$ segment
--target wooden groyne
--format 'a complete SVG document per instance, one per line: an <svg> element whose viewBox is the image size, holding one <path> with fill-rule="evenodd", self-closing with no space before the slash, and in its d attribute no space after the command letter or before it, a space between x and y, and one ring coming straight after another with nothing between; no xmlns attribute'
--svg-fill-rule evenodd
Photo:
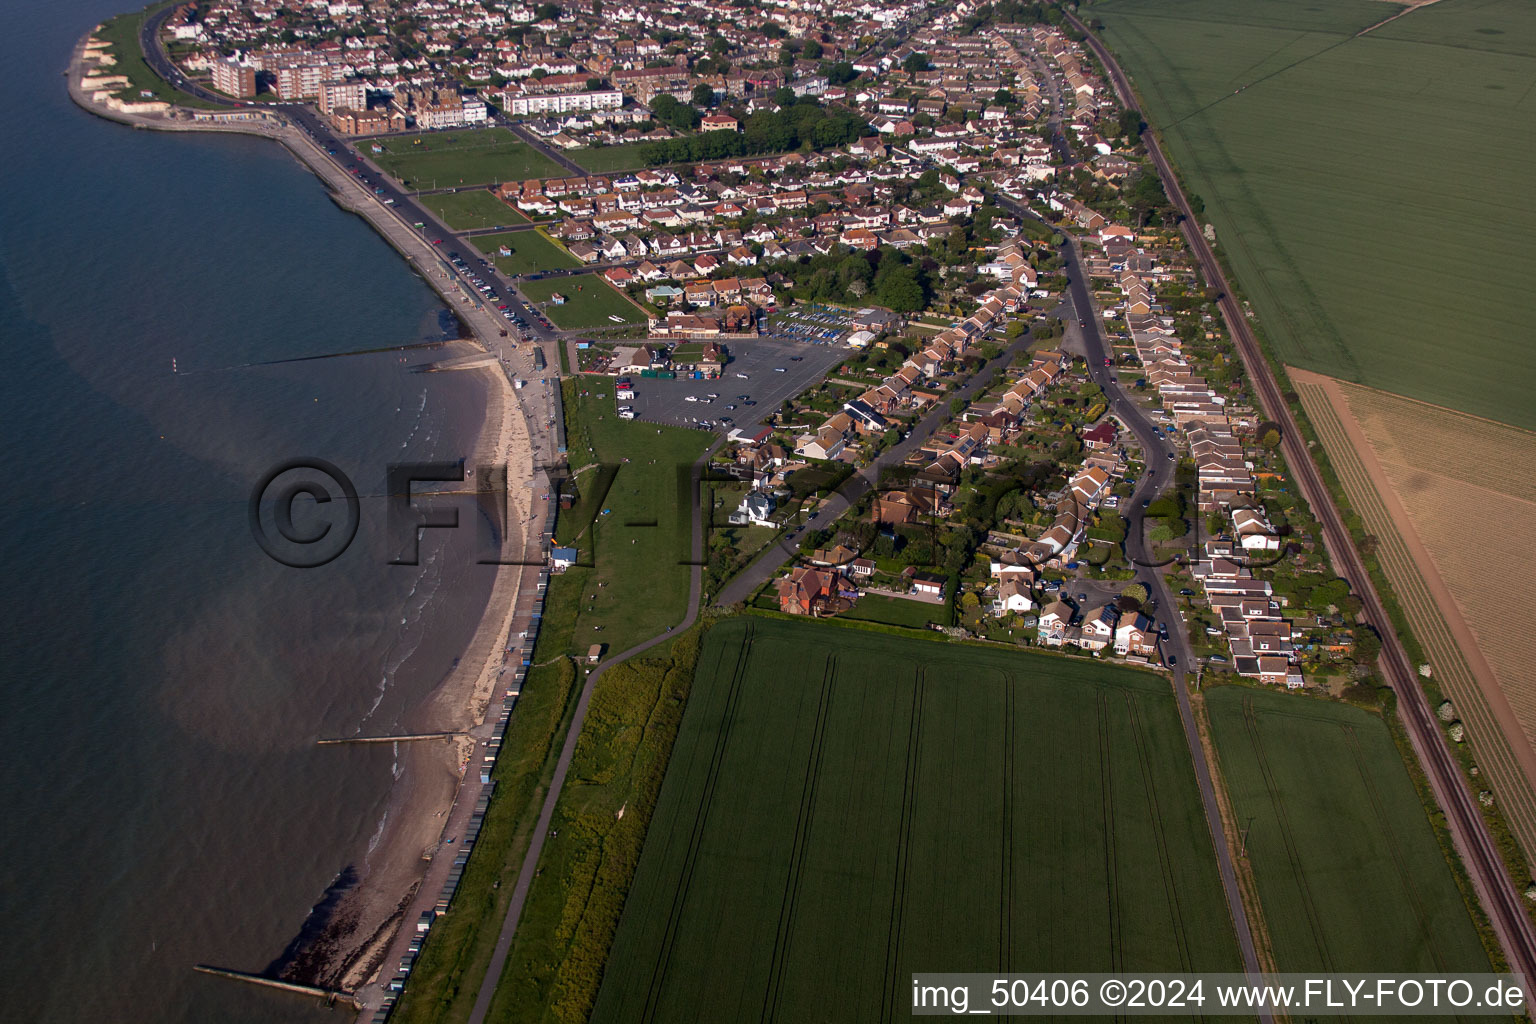
<svg viewBox="0 0 1536 1024"><path fill-rule="evenodd" d="M196 964L194 971L319 999L329 1007L341 1002L355 1009L360 1007L353 993L336 990L332 990L204 964Z"/></svg>
<svg viewBox="0 0 1536 1024"><path fill-rule="evenodd" d="M457 738L464 733L453 731L410 734L323 738L317 740L317 745L366 744L375 744L432 740Z"/></svg>

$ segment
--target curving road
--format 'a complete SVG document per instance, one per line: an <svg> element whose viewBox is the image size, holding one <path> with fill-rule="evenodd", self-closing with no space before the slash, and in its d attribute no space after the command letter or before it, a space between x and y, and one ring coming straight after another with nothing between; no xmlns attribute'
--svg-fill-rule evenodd
<svg viewBox="0 0 1536 1024"><path fill-rule="evenodd" d="M1363 620L1373 626L1383 639L1379 667L1396 694L1401 717L1453 837L1514 972L1536 979L1536 936L1522 898L1507 870L1424 694L1404 648L1299 431L1290 408L1241 309L1233 297L1221 267L1202 234L1186 196L1154 133L1149 130L1143 139L1167 193L1181 215L1181 228L1208 282L1222 292L1218 303L1266 415L1283 428L1282 451L1304 497L1317 517L1333 564L1364 604ZM1067 20L1083 34L1108 73L1118 97L1125 108L1138 109L1130 82L1108 49L1075 17L1067 13Z"/></svg>
<svg viewBox="0 0 1536 1024"><path fill-rule="evenodd" d="M608 658L588 674L582 689L545 799L515 884L493 955L481 982L468 1024L484 1024L496 988L499 983L549 830L554 810L559 800L597 681L611 667L686 632L696 622L701 602L703 550L704 539L700 490L702 470L712 455L725 441L719 437L694 463L690 487L691 523L691 557L689 601L685 618L678 626Z"/></svg>

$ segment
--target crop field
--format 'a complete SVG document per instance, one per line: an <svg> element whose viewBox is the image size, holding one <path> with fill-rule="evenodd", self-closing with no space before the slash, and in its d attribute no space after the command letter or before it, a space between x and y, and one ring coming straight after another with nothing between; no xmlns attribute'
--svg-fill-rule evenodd
<svg viewBox="0 0 1536 1024"><path fill-rule="evenodd" d="M531 301L544 304L543 312L557 328L569 330L616 327L623 323L641 323L645 321L645 312L597 275L590 274L520 283L520 289ZM549 301L555 292L565 297L565 303L556 306ZM611 320L610 316L618 316L620 321Z"/></svg>
<svg viewBox="0 0 1536 1024"><path fill-rule="evenodd" d="M562 168L503 127L429 132L369 140L383 147L386 152L370 155L374 162L408 188L444 188L462 185L481 185L530 179L565 176Z"/></svg>
<svg viewBox="0 0 1536 1024"><path fill-rule="evenodd" d="M1395 483L1377 456L1377 444L1431 444L1433 437L1463 418L1443 411L1436 417L1418 403L1381 396L1412 410L1374 422L1368 439L1341 384L1292 370L1292 380L1356 514L1377 541L1376 555L1413 633L1423 647L1435 679L1464 723L1480 767L1527 858L1536 856L1536 796L1529 771L1530 743L1517 716L1529 714L1532 687L1528 679L1508 673L1507 652L1526 640L1518 637L1490 637L1469 633L1460 603L1464 595L1477 592L1468 608L1503 599L1529 572L1530 554L1513 544L1500 549L1500 585L1489 587L1490 575L1475 576L1480 554L1486 562L1488 538L1464 529L1470 497L1496 502L1497 495L1445 480L1465 471L1446 458L1418 457L1398 471L1402 484ZM1488 429L1510 430L1486 421L1470 421L1478 426L1462 436L1467 466L1529 466L1530 452L1489 442ZM1417 529L1442 501L1450 501L1448 514L1461 516L1461 529L1437 537L1433 548ZM1430 509L1413 514L1398 489L1423 491L1413 501ZM1440 565L1452 559L1470 560L1469 568L1441 575ZM1506 497L1501 507L1529 517L1529 509ZM1513 568L1514 579L1502 578L1505 563ZM1391 431L1398 431L1395 442L1385 439ZM1514 482L1519 472L1504 476Z"/></svg>
<svg viewBox="0 0 1536 1024"><path fill-rule="evenodd" d="M528 218L487 190L474 189L453 193L426 195L420 197L421 204L440 216L449 227L456 231L462 231L528 223Z"/></svg>
<svg viewBox="0 0 1536 1024"><path fill-rule="evenodd" d="M555 269L568 269L580 266L580 262L558 246L534 230L523 230L472 236L469 240L474 246L491 259L502 272L511 276L525 275ZM500 249L504 246L512 251L509 255L500 255Z"/></svg>
<svg viewBox="0 0 1536 1024"><path fill-rule="evenodd" d="M844 627L746 616L719 623L706 637L680 732L591 1019L598 1024L703 1020L874 1021L907 1017L907 979L914 970L1238 970L1239 960L1172 692L1159 676L1097 663L868 634Z"/></svg>
<svg viewBox="0 0 1536 1024"><path fill-rule="evenodd" d="M1103 39L1117 54L1144 101L1145 113L1215 229L1217 253L1227 259L1281 362L1526 428L1536 428L1536 367L1524 298L1536 269L1536 253L1526 242L1536 231L1536 206L1522 200L1536 154L1536 133L1520 130L1536 113L1536 6L1516 0L1442 0L1359 36L1398 8L1372 0L1107 0L1084 11L1105 24Z"/></svg>
<svg viewBox="0 0 1536 1024"><path fill-rule="evenodd" d="M1213 737L1236 818L1247 827L1246 845L1279 970L1285 971L1489 972L1490 962L1398 750L1380 717L1351 706L1236 686L1212 688L1205 693Z"/></svg>

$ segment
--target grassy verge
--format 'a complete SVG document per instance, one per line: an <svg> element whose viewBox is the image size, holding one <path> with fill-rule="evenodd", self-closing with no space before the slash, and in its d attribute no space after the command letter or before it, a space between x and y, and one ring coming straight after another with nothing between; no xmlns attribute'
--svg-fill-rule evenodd
<svg viewBox="0 0 1536 1024"><path fill-rule="evenodd" d="M622 171L644 169L647 165L643 157L643 151L647 143L580 148L570 151L566 156L590 173L601 174Z"/></svg>
<svg viewBox="0 0 1536 1024"><path fill-rule="evenodd" d="M473 236L470 240L475 247L494 261L498 269L510 276L520 276L555 269L570 269L580 266L580 262L540 234L536 229ZM500 255L502 247L510 250L509 255Z"/></svg>
<svg viewBox="0 0 1536 1024"><path fill-rule="evenodd" d="M579 275L574 277L548 279L521 283L520 290L531 300L538 303L547 303L556 292L565 298L563 305L547 304L543 311L557 327L567 330L618 326L609 316L617 316L623 324L643 323L646 315L633 303L597 275Z"/></svg>
<svg viewBox="0 0 1536 1024"><path fill-rule="evenodd" d="M219 109L220 105L183 92L161 78L146 62L139 40L139 33L147 17L171 4L167 2L153 5L140 12L122 14L103 23L93 36L110 47L110 51L116 62L112 67L101 69L103 74L120 75L128 78L130 85L116 94L119 98L132 102L140 101L144 92L152 93L154 99L182 106L206 109Z"/></svg>
<svg viewBox="0 0 1536 1024"><path fill-rule="evenodd" d="M563 177L563 170L536 149L520 140L506 128L472 128L389 137L375 140L386 152L372 156L377 164L407 187L444 188L465 185L482 185L535 178Z"/></svg>
<svg viewBox="0 0 1536 1024"><path fill-rule="evenodd" d="M494 1021L585 1021L590 1013L676 738L697 660L703 627L697 627L673 641L663 653L636 658L606 672L594 690L586 721L573 758L569 780L554 813L549 839L489 1014Z"/></svg>
<svg viewBox="0 0 1536 1024"><path fill-rule="evenodd" d="M457 231L500 227L528 223L527 218L488 190L476 189L452 193L422 195L419 201L443 219L448 226Z"/></svg>
<svg viewBox="0 0 1536 1024"><path fill-rule="evenodd" d="M392 1020L429 1024L467 1019L491 956L579 691L578 665L592 643L607 641L610 651L623 650L678 623L687 606L688 572L685 564L690 524L674 464L687 468L709 442L702 433L617 420L608 403L580 396L570 384L564 398L572 462L583 500L558 519L557 541L581 548L584 563L550 579L539 640L496 767L497 791L450 911L435 927Z"/></svg>
<svg viewBox="0 0 1536 1024"><path fill-rule="evenodd" d="M490 959L560 748L574 705L577 676L576 664L567 655L575 628L581 583L579 573L553 578L547 591L543 628L506 734L494 774L497 789L449 912L436 925L391 1020L410 1024L430 1024L467 1019Z"/></svg>

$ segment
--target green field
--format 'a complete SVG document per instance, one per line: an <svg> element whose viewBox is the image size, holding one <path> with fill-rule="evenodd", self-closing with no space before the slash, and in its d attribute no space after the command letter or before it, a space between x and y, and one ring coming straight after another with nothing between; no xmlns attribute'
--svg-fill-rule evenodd
<svg viewBox="0 0 1536 1024"><path fill-rule="evenodd" d="M597 275L588 274L520 283L519 288L531 301L546 304L556 291L567 299L563 305L547 304L543 306L544 313L557 328L568 330L617 327L618 323L609 319L610 315L619 316L624 323L644 323L645 316L642 310Z"/></svg>
<svg viewBox="0 0 1536 1024"><path fill-rule="evenodd" d="M1172 693L1159 677L1108 665L865 633L852 629L747 616L722 622L708 632L676 746L591 1019L599 1024L706 1020L857 1021L905 1019L911 971L1238 970L1239 961Z"/></svg>
<svg viewBox="0 0 1536 1024"><path fill-rule="evenodd" d="M1361 709L1242 687L1216 687L1205 694L1212 733L1236 818L1247 828L1246 847L1280 971L1484 971L1492 970L1467 908L1396 746L1380 718Z"/></svg>
<svg viewBox="0 0 1536 1024"><path fill-rule="evenodd" d="M462 231L528 223L528 218L487 190L476 189L452 193L425 195L420 197L420 203L441 217L453 230Z"/></svg>
<svg viewBox="0 0 1536 1024"><path fill-rule="evenodd" d="M470 240L475 247L491 258L503 273L516 276L556 269L568 269L580 266L580 262L533 229L474 236ZM499 256L499 249L504 245L513 251L510 256Z"/></svg>
<svg viewBox="0 0 1536 1024"><path fill-rule="evenodd" d="M546 595L542 628L496 770L498 791L450 912L435 927L401 1004L391 1019L412 1024L436 1024L467 1019L489 962L553 766L580 682L577 668L592 643L605 643L611 655L677 625L687 610L690 525L685 490L679 490L677 466L689 467L711 440L702 432L622 421L613 414L613 399L600 400L567 385L565 403L570 459L580 501L557 519L557 542L579 547L582 564L552 578ZM616 683L654 681L644 668L625 663L624 670L605 677ZM524 920L537 920L549 898L535 887ZM568 791L583 793L581 767L591 751L580 751ZM599 692L587 720L602 723L602 705L615 695ZM551 844L541 865L564 851Z"/></svg>
<svg viewBox="0 0 1536 1024"><path fill-rule="evenodd" d="M1536 268L1536 207L1526 197L1536 150L1536 6L1519 0L1441 0L1360 37L1355 34L1399 9L1372 0L1107 0L1084 8L1084 16L1103 20L1105 42L1115 51L1145 102L1146 115L1216 230L1217 250L1231 266L1281 361L1527 428L1536 428L1536 365L1525 303Z"/></svg>
<svg viewBox="0 0 1536 1024"><path fill-rule="evenodd" d="M163 9L168 4L159 2L141 11L123 14L105 21L93 36L110 47L110 51L116 62L113 66L100 68L100 74L121 75L129 79L129 86L115 94L127 102L143 102L142 92L152 93L154 99L186 107L213 109L221 106L178 90L159 76L146 62L139 41L139 34L147 14Z"/></svg>
<svg viewBox="0 0 1536 1024"><path fill-rule="evenodd" d="M644 169L647 165L643 158L643 150L648 143L633 143L622 145L580 148L570 151L567 155L572 161L594 174L605 174L611 172Z"/></svg>
<svg viewBox="0 0 1536 1024"><path fill-rule="evenodd" d="M383 147L386 152L369 155L377 164L407 187L424 188L443 188L461 185L478 185L566 176L562 168L503 127L441 131L374 139L369 141Z"/></svg>

